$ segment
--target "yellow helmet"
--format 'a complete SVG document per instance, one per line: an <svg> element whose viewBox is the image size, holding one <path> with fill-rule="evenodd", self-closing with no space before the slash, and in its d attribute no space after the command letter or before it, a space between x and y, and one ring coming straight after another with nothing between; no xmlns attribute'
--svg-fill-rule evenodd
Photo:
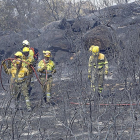
<svg viewBox="0 0 140 140"><path fill-rule="evenodd" d="M24 40L22 43L23 46L29 46L31 44L27 41L29 40Z"/></svg>
<svg viewBox="0 0 140 140"><path fill-rule="evenodd" d="M96 46L92 45L91 48L92 46L91 50L92 48L92 53L94 54L98 54L99 52L99 46Z"/></svg>
<svg viewBox="0 0 140 140"><path fill-rule="evenodd" d="M22 63L21 59L17 59L16 62L16 64L21 64Z"/></svg>
<svg viewBox="0 0 140 140"><path fill-rule="evenodd" d="M14 54L14 55L18 57L22 57L23 56L22 52L19 51Z"/></svg>
<svg viewBox="0 0 140 140"><path fill-rule="evenodd" d="M44 57L51 57L51 52L49 51L43 51Z"/></svg>
<svg viewBox="0 0 140 140"><path fill-rule="evenodd" d="M29 48L28 47L24 47L22 52L29 52Z"/></svg>

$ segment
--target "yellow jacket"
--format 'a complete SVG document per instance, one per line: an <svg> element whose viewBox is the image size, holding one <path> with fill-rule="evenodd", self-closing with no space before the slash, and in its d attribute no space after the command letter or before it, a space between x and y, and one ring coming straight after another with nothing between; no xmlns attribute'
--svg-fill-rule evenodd
<svg viewBox="0 0 140 140"><path fill-rule="evenodd" d="M33 58L34 58L34 52L31 48L29 51L29 56Z"/></svg>
<svg viewBox="0 0 140 140"><path fill-rule="evenodd" d="M17 68L15 67L11 67L13 68L8 69L6 65L4 65L4 69L5 73L6 73L10 75L11 74L13 79L15 79L15 82L20 82L25 81L25 80L29 74L29 70L27 68L21 67L19 71L18 72L17 74Z"/></svg>
<svg viewBox="0 0 140 140"><path fill-rule="evenodd" d="M98 59L93 56L95 55L91 55L89 59L88 68L88 73L90 74L92 69L92 65L95 69L97 66L98 69L102 69L104 67L107 72L108 70L108 62L104 54L100 53L99 54Z"/></svg>
<svg viewBox="0 0 140 140"><path fill-rule="evenodd" d="M23 56L22 61L23 59L22 66L27 68L29 71L29 73L33 73L31 72L33 71L30 65L33 65L34 61L34 58L33 57L29 55L28 57ZM25 61L25 62L24 63L24 61ZM27 63L26 64L26 62L27 62Z"/></svg>
<svg viewBox="0 0 140 140"><path fill-rule="evenodd" d="M55 69L55 63L51 60L47 61L49 62L47 64L44 59L42 60L38 63L38 72L43 73L45 74L47 69L47 74L50 75L48 74L52 74L52 73Z"/></svg>

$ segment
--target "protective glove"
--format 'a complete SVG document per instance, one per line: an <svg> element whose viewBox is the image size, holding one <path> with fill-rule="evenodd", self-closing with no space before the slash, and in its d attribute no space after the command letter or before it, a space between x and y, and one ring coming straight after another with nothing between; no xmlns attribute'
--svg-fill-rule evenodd
<svg viewBox="0 0 140 140"><path fill-rule="evenodd" d="M107 69L106 71L105 69L105 75L109 74L108 73Z"/></svg>

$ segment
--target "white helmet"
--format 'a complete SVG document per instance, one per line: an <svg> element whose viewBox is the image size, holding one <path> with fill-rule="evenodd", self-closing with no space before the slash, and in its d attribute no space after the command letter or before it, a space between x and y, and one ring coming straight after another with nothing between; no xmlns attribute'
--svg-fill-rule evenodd
<svg viewBox="0 0 140 140"><path fill-rule="evenodd" d="M29 44L28 40L25 40L22 42L23 46L30 46L30 42Z"/></svg>

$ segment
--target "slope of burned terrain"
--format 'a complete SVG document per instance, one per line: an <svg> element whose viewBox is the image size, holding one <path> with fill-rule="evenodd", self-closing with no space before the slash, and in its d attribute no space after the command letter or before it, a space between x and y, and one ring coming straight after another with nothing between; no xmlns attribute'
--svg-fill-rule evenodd
<svg viewBox="0 0 140 140"><path fill-rule="evenodd" d="M4 87L7 91L0 87L0 138L4 140L10 139L15 140L35 140L33 139L43 140L102 140L106 139L111 140L139 140L140 135L139 130L140 126L139 125L140 118L139 107L140 75L139 71L140 67L139 56L139 15L140 11L139 5L135 3L127 4L106 8L86 16L75 19L68 19L51 23L45 27L38 29L33 29L27 32L13 33L6 35L0 37L0 45L1 43L0 54L1 60L13 56L14 52L20 50L22 41L27 38L30 42L31 46L38 48L40 53L39 60L42 60L42 50L46 50L48 49L52 51L52 59L55 60L57 73L53 77L52 95L51 104L41 105L42 93L40 85L35 75L30 96L33 110L31 112L27 112L23 95L21 97L18 111L15 109L14 100L9 89L9 81L10 77L4 73L2 68L1 74L2 82ZM101 99L99 99L97 94L92 92L90 86L90 82L87 77L88 61L90 54L87 49L95 38L101 41L100 47L104 49L100 50L106 55L109 62L109 74L105 79L104 88ZM107 32L106 34L102 34L102 30ZM93 34L92 32L97 32Z"/></svg>

